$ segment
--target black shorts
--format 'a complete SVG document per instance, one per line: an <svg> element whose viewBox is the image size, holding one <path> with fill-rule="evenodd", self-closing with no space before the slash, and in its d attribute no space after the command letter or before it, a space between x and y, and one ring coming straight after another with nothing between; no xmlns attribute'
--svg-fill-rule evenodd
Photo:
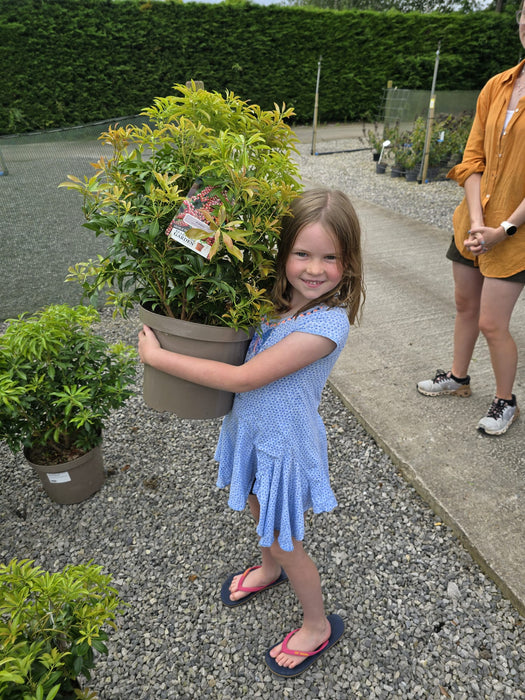
<svg viewBox="0 0 525 700"><path fill-rule="evenodd" d="M463 256L458 249L455 243L454 237L452 237L451 243L447 251L446 256L449 260L466 265L470 267L476 267L475 263L474 261ZM507 277L501 278L505 280L525 284L525 270L522 271Z"/></svg>

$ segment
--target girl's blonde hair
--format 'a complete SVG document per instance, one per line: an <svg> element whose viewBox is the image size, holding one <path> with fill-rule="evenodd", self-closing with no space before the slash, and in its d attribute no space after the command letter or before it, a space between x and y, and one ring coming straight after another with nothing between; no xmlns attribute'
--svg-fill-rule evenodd
<svg viewBox="0 0 525 700"><path fill-rule="evenodd" d="M291 308L292 289L286 277L286 263L299 232L307 225L318 223L334 236L340 248L343 272L341 280L337 287L326 294L310 302L297 312L300 313L319 304L346 307L351 325L359 319L362 305L365 299L365 291L361 245L361 227L355 210L349 199L343 192L326 188L316 188L305 192L292 202L289 212L282 220L281 233L276 261L275 283L272 292L272 299L277 313L284 313Z"/></svg>

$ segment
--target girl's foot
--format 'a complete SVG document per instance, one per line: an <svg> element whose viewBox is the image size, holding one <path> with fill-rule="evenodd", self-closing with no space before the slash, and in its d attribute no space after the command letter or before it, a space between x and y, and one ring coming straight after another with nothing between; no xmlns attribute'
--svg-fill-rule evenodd
<svg viewBox="0 0 525 700"><path fill-rule="evenodd" d="M302 627L289 638L287 642L287 647L297 652L313 652L328 640L331 634L331 625L327 618L322 628L310 631ZM292 669L305 661L306 656L296 655L292 655L282 652L282 648L283 642L270 649L270 655L280 667Z"/></svg>
<svg viewBox="0 0 525 700"><path fill-rule="evenodd" d="M233 578L229 588L230 592L230 600L237 601L242 599L253 593L253 590L239 590L239 585L245 589L251 589L264 588L268 587L279 579L281 572L280 566L274 570L268 570L260 566L249 568L246 572L237 575Z"/></svg>

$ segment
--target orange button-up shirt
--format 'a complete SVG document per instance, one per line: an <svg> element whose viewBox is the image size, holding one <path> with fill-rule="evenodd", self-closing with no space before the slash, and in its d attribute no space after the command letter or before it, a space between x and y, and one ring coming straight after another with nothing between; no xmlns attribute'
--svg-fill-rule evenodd
<svg viewBox="0 0 525 700"><path fill-rule="evenodd" d="M474 173L482 173L481 184L481 198L485 225L497 228L503 220L507 220L525 197L525 98L521 98L508 125L504 130L505 117L515 81L525 63L524 61L518 65L491 78L483 88L478 98L476 114L466 146L462 162L450 170L447 176L463 186L467 178ZM468 237L470 218L465 197L454 212L453 221L456 246L464 257L476 260L483 275L497 278L508 277L525 269L525 224L519 227L516 234L497 244L488 252L476 257L462 244Z"/></svg>

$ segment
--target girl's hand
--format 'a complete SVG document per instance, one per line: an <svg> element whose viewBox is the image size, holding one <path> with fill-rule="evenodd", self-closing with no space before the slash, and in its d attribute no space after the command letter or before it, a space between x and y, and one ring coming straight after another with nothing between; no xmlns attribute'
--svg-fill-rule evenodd
<svg viewBox="0 0 525 700"><path fill-rule="evenodd" d="M477 256L487 252L500 242L506 237L505 231L500 227L494 228L483 226L473 227L468 231L469 236L464 242L465 247L469 249L471 253ZM503 235L501 235L501 231L503 231Z"/></svg>
<svg viewBox="0 0 525 700"><path fill-rule="evenodd" d="M138 336L138 349L140 361L143 363L150 364L151 356L155 351L160 348L160 344L152 330L148 326L144 325Z"/></svg>

